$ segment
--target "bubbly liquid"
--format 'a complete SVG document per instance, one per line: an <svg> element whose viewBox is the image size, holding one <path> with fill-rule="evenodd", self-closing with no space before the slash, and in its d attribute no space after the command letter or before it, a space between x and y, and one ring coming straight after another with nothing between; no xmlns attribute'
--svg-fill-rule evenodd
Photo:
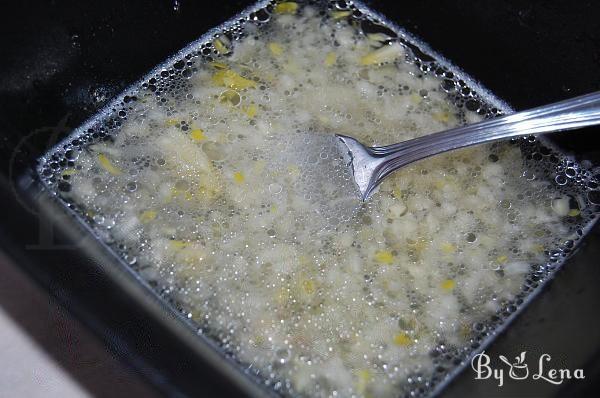
<svg viewBox="0 0 600 398"><path fill-rule="evenodd" d="M532 139L482 146L436 156L398 171L384 182L368 203L349 212L347 203L318 202L323 197L335 199L339 184L351 184L346 169L324 167L328 175L318 172L337 154L319 144L324 136L339 132L369 144L388 144L476 121L497 112L448 70L431 61L420 60L414 46L389 29L375 24L347 2L306 5L287 1L253 13L246 22L218 35L146 82L100 122L70 139L45 159L39 169L49 187L55 191L164 296L176 304L197 327L278 392L295 396L389 396L426 394L477 347L480 341L506 318L572 248L594 216L595 180L585 171Z"/></svg>

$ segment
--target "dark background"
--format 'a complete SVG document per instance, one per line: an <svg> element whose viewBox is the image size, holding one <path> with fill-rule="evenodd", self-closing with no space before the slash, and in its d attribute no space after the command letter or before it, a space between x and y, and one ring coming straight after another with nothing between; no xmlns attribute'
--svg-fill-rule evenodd
<svg viewBox="0 0 600 398"><path fill-rule="evenodd" d="M200 388L198 364L191 359L169 360L170 344L166 335L127 302L127 297L114 288L98 271L86 266L69 250L31 250L31 246L40 240L38 218L24 210L11 191L11 181L23 173L46 148L92 115L115 95L174 52L251 3L247 1L224 1L208 4L200 1L182 0L177 12L172 1L26 1L3 3L0 27L0 149L4 213L0 227L0 241L4 251L55 297L95 330L106 343L167 393L207 391ZM600 2L592 1L394 1L370 0L368 4L425 41L518 110L586 93L600 89ZM586 367L586 381L558 387L516 383L498 390L493 383L474 382L468 370L446 391L451 397L466 394L506 396L572 396L593 395L598 385L600 331L595 309L600 304L598 258L599 235L597 227L582 249L550 285L544 295L522 314L509 332L503 335L492 349L511 358L523 350L555 354L557 366ZM598 128L558 136L557 142L581 160L588 159L599 165ZM228 385L203 368L213 394Z"/></svg>

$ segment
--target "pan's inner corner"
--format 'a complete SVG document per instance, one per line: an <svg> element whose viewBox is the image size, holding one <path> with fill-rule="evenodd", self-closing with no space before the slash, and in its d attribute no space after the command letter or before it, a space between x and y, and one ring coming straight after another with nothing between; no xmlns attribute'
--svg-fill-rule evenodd
<svg viewBox="0 0 600 398"><path fill-rule="evenodd" d="M326 162L331 152L301 150L324 134L345 134L371 145L385 145L499 115L504 109L502 103L465 78L463 74L425 50L422 44L377 18L364 5L347 1L267 2L188 48L182 55L129 91L114 107L75 132L40 160L39 173L46 187L120 257L198 329L265 384L285 396L428 396L480 347L562 263L596 219L600 195L592 172L532 137L475 147L433 157L398 171L385 182L369 202L349 214L342 205L325 214L310 195L315 181L334 193L337 181L319 173L319 162Z"/></svg>

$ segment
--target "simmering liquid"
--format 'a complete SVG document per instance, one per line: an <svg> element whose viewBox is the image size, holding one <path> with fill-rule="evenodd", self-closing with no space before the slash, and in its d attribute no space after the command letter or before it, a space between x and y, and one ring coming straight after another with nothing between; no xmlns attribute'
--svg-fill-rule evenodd
<svg viewBox="0 0 600 398"><path fill-rule="evenodd" d="M288 396L377 397L426 394L474 350L560 262L595 215L591 174L536 141L524 140L477 147L440 155L402 169L386 180L368 203L349 208L345 201L335 202L336 192L351 183L346 169L326 167L338 155L320 144L323 136L341 132L373 146L389 144L476 121L499 112L443 65L420 59L415 45L348 4L283 2L255 12L244 21L198 44L185 56L151 77L110 112L73 136L44 159L39 169L45 182L162 295L175 303L196 326L268 385Z"/></svg>

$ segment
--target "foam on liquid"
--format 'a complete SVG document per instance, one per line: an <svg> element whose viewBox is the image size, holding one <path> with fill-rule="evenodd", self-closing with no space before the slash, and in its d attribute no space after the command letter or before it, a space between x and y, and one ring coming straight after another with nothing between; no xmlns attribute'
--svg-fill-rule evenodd
<svg viewBox="0 0 600 398"><path fill-rule="evenodd" d="M287 2L253 13L248 20L215 37L143 84L135 95L125 97L120 107L89 130L79 132L43 160L40 170L43 180L164 296L174 303L203 332L271 387L288 396L370 396L427 395L500 324L570 251L597 212L597 182L590 173L531 139L490 145L440 155L405 168L388 178L368 204L351 213L345 203L320 207L311 195L315 186L334 199L338 183L350 184L346 170L336 169L326 176L319 172L335 153L326 148L314 151L324 135L340 132L368 144L389 144L482 119L498 112L444 66L417 58L413 45L383 26L374 24L348 2L306 4Z"/></svg>

